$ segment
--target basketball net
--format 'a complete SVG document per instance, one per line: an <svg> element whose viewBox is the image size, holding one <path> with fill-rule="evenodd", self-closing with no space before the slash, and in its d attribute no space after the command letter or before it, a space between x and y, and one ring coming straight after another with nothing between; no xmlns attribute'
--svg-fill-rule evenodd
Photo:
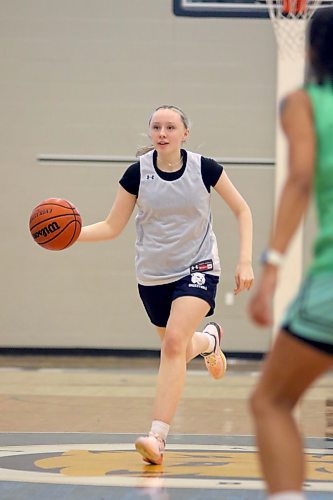
<svg viewBox="0 0 333 500"><path fill-rule="evenodd" d="M279 116L279 110L282 100L288 93L301 87L304 83L305 67L305 35L307 22L319 4L320 0L266 0L278 47L277 54L276 142L275 194L275 206L276 208L286 176L288 161L287 143L281 128ZM281 269L279 282L274 299L273 307L274 311L273 339L278 331L280 323L287 306L298 291L303 272L303 225L301 224L289 247L283 268Z"/></svg>
<svg viewBox="0 0 333 500"><path fill-rule="evenodd" d="M279 53L284 56L290 57L294 59L299 56L304 57L305 45L305 38L306 24L309 19L318 6L321 4L321 0L266 0L270 17L277 41Z"/></svg>

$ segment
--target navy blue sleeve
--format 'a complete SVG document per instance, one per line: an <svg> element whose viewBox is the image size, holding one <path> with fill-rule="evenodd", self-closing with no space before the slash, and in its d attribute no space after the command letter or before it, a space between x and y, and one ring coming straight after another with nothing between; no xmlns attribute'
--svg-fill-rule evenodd
<svg viewBox="0 0 333 500"><path fill-rule="evenodd" d="M223 171L223 166L221 165L211 158L201 157L201 172L203 181L208 192L210 192L210 188L215 186L219 179Z"/></svg>
<svg viewBox="0 0 333 500"><path fill-rule="evenodd" d="M119 181L119 184L128 192L133 195L138 196L140 181L140 162L136 162L128 167Z"/></svg>

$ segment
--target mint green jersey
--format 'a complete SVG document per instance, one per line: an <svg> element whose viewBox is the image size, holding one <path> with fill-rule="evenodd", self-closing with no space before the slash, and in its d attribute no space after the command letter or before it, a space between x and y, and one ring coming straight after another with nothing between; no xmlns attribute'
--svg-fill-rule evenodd
<svg viewBox="0 0 333 500"><path fill-rule="evenodd" d="M314 244L314 259L309 270L309 274L316 274L327 271L333 271L333 84L329 82L323 85L313 84L308 85L305 89L309 96L311 101L313 112L316 137L316 146L317 150L314 180L314 191L317 210L318 228L318 232Z"/></svg>

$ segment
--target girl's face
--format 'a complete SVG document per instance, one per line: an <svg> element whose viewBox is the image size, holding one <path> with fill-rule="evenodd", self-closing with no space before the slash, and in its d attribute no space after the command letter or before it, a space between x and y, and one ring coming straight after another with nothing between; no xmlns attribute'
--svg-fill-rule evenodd
<svg viewBox="0 0 333 500"><path fill-rule="evenodd" d="M171 109L158 109L152 116L149 127L149 134L153 145L158 153L167 154L180 150L184 141L188 135L189 131L185 126L179 113Z"/></svg>

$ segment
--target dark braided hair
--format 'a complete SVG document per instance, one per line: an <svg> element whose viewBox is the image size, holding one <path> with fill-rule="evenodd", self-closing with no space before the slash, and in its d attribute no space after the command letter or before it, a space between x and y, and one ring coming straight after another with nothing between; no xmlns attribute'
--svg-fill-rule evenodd
<svg viewBox="0 0 333 500"><path fill-rule="evenodd" d="M333 84L333 6L328 7L318 8L314 13L311 19L308 34L308 41L310 53L310 76L317 84L322 84L329 79Z"/></svg>

